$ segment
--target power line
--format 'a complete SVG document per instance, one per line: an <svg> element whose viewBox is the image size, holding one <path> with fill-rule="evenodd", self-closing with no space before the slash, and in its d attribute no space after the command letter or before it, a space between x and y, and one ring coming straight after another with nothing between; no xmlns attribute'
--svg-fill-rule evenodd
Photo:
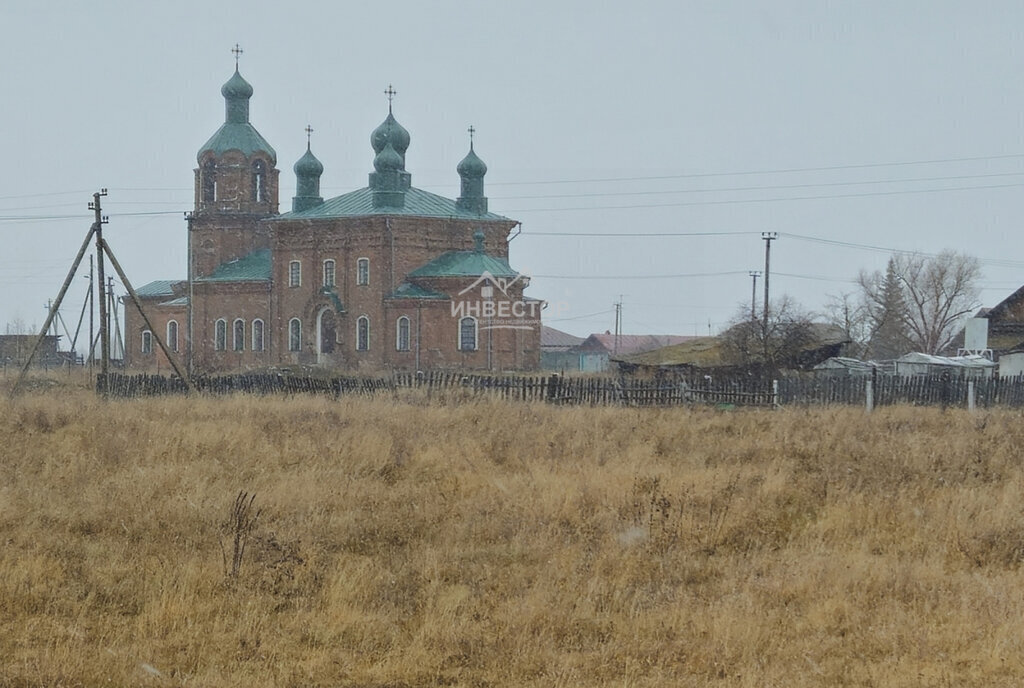
<svg viewBox="0 0 1024 688"><path fill-rule="evenodd" d="M1024 182L1013 184L976 186L870 192L860 193L747 199L712 200L657 204L646 204L603 206L516 209L508 212L523 213L604 210L613 210L618 209L627 210L712 205L731 205L816 200L827 200L847 198L859 198L877 196L890 196L910 194L937 193L956 191L986 190L1024 187Z"/></svg>
<svg viewBox="0 0 1024 688"><path fill-rule="evenodd" d="M785 232L781 232L781 236L809 242L885 253L914 254L926 257L933 258L939 254L921 251L912 251L868 244L863 244ZM1002 259L984 258L977 258L980 262L994 266L1015 268L1024 267L1024 261L1014 261Z"/></svg>
<svg viewBox="0 0 1024 688"><path fill-rule="evenodd" d="M502 182L492 182L490 186L504 186L542 184L603 183L610 182L639 181L717 177L828 171L863 169L963 162L972 162L1024 158L1024 153L987 156L978 156L921 160L839 165L814 167L792 168L705 173L695 173L671 175L618 177L614 178L592 178L588 179Z"/></svg>
<svg viewBox="0 0 1024 688"><path fill-rule="evenodd" d="M43 215L21 216L0 216L0 222L35 222L46 221L67 220L71 219L80 220L88 219L86 214L75 214L73 215ZM163 211L133 212L125 213L113 212L108 214L109 217L133 217L150 216L173 215L182 216L184 211L179 210L177 211Z"/></svg>
<svg viewBox="0 0 1024 688"><path fill-rule="evenodd" d="M723 272L695 273L671 274L663 274L653 275L649 274L635 275L530 275L531 278L573 280L602 280L625 279L671 279L684 278L715 277L742 274L746 274L746 271L727 271Z"/></svg>
<svg viewBox="0 0 1024 688"><path fill-rule="evenodd" d="M794 189L822 187L859 186L881 184L891 184L995 178L1022 176L1024 172L1008 172L971 175L961 175L896 179L826 182L780 185L770 185L692 189L661 190L589 193L492 197L492 200L554 199L561 198L574 198L657 195L708 193Z"/></svg>
<svg viewBox="0 0 1024 688"><path fill-rule="evenodd" d="M699 236L725 236L756 235L760 233L755 231L711 231L689 232L630 232L612 233L590 232L531 232L524 232L523 236L528 236L532 237L539 236L580 237L625 237L629 238L642 237L676 237Z"/></svg>
<svg viewBox="0 0 1024 688"><path fill-rule="evenodd" d="M547 322L562 322L580 320L603 315L607 315L614 312L612 309L602 311L578 316L571 317L547 319Z"/></svg>

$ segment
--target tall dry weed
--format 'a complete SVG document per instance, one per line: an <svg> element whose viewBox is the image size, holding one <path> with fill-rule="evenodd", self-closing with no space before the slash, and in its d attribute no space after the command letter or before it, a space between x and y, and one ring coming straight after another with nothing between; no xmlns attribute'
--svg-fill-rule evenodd
<svg viewBox="0 0 1024 688"><path fill-rule="evenodd" d="M701 409L572 408L454 399L191 398L101 402L82 389L0 401L0 685L647 686L1017 685L1024 676L1018 619L1024 614L1021 452L1024 428L1018 412L970 414L913 408L784 410L725 413ZM229 503L240 487L258 496L262 514L249 536L231 585L224 585L225 559L231 572L232 546L218 544Z"/></svg>

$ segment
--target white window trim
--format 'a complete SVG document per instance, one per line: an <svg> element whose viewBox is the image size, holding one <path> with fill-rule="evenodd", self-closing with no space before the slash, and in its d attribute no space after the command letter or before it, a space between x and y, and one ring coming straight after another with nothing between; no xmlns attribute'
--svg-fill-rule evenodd
<svg viewBox="0 0 1024 688"><path fill-rule="evenodd" d="M228 339L227 334L227 321L223 318L218 318L214 324L214 351L225 351L227 348L227 343ZM221 327L223 327L224 336L223 340L224 340L223 346L220 346L219 337L219 332Z"/></svg>
<svg viewBox="0 0 1024 688"><path fill-rule="evenodd" d="M302 268L300 260L292 260L289 262L288 275L288 281L289 287L300 287L302 283ZM294 271L296 279L293 280L293 266L298 268Z"/></svg>
<svg viewBox="0 0 1024 688"><path fill-rule="evenodd" d="M245 321L241 318L235 318L232 323L232 350L237 352L244 351L245 337ZM241 337L238 336L238 326L241 322Z"/></svg>
<svg viewBox="0 0 1024 688"><path fill-rule="evenodd" d="M356 278L356 282L357 286L368 286L370 281L370 262L368 257L361 257L357 259ZM365 264L365 280L361 266Z"/></svg>
<svg viewBox="0 0 1024 688"><path fill-rule="evenodd" d="M141 341L140 345L142 355L149 355L153 353L153 347L152 332L148 329L141 332ZM148 341L148 347L147 344L147 339Z"/></svg>
<svg viewBox="0 0 1024 688"><path fill-rule="evenodd" d="M263 320L259 318L255 318L250 324L251 332L251 350L258 353L265 350L265 324ZM259 325L260 336L258 340L256 336L257 328L257 322ZM257 347L257 342L259 343L259 347Z"/></svg>
<svg viewBox="0 0 1024 688"><path fill-rule="evenodd" d="M356 351L370 351L370 337L371 333L370 328L370 321L369 317L365 315L361 315L356 322ZM363 342L360 341L360 326L364 321L366 324L366 329L365 346L360 346Z"/></svg>
<svg viewBox="0 0 1024 688"><path fill-rule="evenodd" d="M179 352L179 344L178 340L179 338L180 330L177 320L172 319L167 322L166 329L166 343L169 349L173 352ZM171 327L173 323L175 336L171 338Z"/></svg>
<svg viewBox="0 0 1024 688"><path fill-rule="evenodd" d="M459 319L457 325L458 329L457 338L458 350L467 352L479 350L479 323L476 317L469 316L465 316ZM473 342L474 346L471 348L464 348L462 338L463 340L463 322L468 319L473 322Z"/></svg>
<svg viewBox="0 0 1024 688"><path fill-rule="evenodd" d="M408 316L402 315L396 321L395 343L396 351L407 351L411 350L411 321ZM401 347L402 340L401 333L403 320L405 321L408 335L406 348Z"/></svg>
<svg viewBox="0 0 1024 688"><path fill-rule="evenodd" d="M323 268L322 273L323 277L322 282L323 282L322 286L330 288L334 288L337 283L337 262L333 259L325 259L323 262ZM328 283L327 276L327 267L329 263L331 266L331 278L330 283Z"/></svg>
<svg viewBox="0 0 1024 688"><path fill-rule="evenodd" d="M289 320L288 331L288 350L291 352L300 352L302 347L302 326L300 318L293 318ZM298 325L298 348L293 348L292 344L293 344L292 332L294 323Z"/></svg>

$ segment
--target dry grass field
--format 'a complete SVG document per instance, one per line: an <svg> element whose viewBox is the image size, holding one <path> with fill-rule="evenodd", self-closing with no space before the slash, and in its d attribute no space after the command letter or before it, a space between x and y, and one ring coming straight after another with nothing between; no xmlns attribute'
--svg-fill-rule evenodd
<svg viewBox="0 0 1024 688"><path fill-rule="evenodd" d="M863 410L839 408L720 412L707 409L576 408L435 399L212 398L101 402L82 387L63 384L0 403L0 686L622 686L1015 686L1024 684L1024 469L1024 416L1011 412L978 413L907 408ZM235 541L227 520L240 490L255 496L256 518L236 576L230 574Z"/></svg>

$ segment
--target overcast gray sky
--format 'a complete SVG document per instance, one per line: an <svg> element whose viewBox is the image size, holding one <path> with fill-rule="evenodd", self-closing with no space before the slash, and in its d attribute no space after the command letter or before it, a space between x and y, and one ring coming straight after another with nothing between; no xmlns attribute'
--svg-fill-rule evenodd
<svg viewBox="0 0 1024 688"><path fill-rule="evenodd" d="M250 120L279 153L282 210L289 210L295 182L291 167L305 150L305 125L314 127L313 150L325 166L321 189L327 198L364 186L373 161L368 136L386 115L385 87L395 85L395 115L413 137L406 161L414 185L450 197L458 196L457 164L467 150L467 126L476 126L476 150L489 167L485 188L493 211L522 221L522 234L511 243L511 265L535 276L527 294L550 301L549 324L581 336L614 328L613 303L621 298L626 333L704 334L719 330L751 295L750 270L763 270L762 230L780 233L772 248L772 294L789 294L809 310L821 310L829 295L851 290L858 270L883 268L890 251L962 250L983 259L983 302L990 307L1024 283L1024 90L1024 3L874 0L837 2L724 0L609 3L586 1L303 2L113 1L6 3L0 14L4 30L0 140L6 161L0 200L0 227L7 240L0 255L0 322L41 323L91 222L91 192L106 186L107 237L134 284L185 277L185 212L191 208L195 153L224 120L220 88L235 68L230 48L242 44L241 73L254 87ZM73 328L87 285L80 277L61 312Z"/></svg>

